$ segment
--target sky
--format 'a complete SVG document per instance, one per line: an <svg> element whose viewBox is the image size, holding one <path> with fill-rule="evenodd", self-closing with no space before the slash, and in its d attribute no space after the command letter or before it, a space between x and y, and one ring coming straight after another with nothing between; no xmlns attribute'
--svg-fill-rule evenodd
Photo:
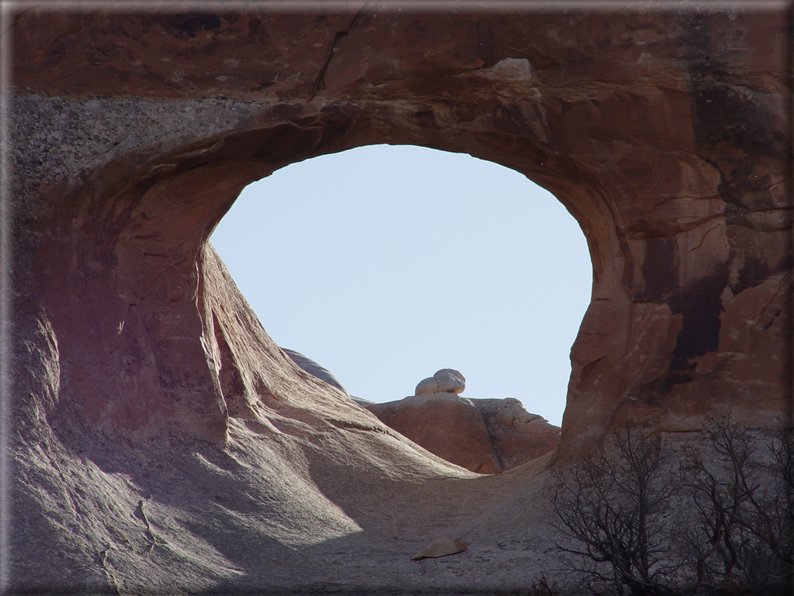
<svg viewBox="0 0 794 596"><path fill-rule="evenodd" d="M465 155L412 146L375 145L311 159L285 167L246 187L210 239L269 335L281 346L301 352L331 371L352 395L380 403L412 396L417 383L442 368L458 369L466 378L465 398L512 397L521 400L527 410L560 425L570 373L570 351L591 295L592 269L586 243L578 224L557 199L516 171Z"/></svg>

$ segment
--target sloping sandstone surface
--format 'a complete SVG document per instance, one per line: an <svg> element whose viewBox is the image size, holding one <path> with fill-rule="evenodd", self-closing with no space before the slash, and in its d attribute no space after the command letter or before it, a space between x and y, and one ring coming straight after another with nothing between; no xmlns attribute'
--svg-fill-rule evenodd
<svg viewBox="0 0 794 596"><path fill-rule="evenodd" d="M644 3L614 11L586 2L564 8L457 3L450 9L397 10L394 5L353 1L296 11L283 4L230 9L228 3L153 5L110 3L77 9L17 3L2 16L13 55L13 97L9 99L13 254L10 297L13 345L12 421L8 442L15 472L0 508L8 523L9 581L16 590L122 593L230 591L233 586L299 593L335 589L427 593L514 589L556 565L549 526L549 480L543 466L578 455L614 424L631 417L673 432L698 431L702 416L729 412L742 421L769 426L787 415L790 402L790 144L787 12L784 4L758 3L743 9ZM499 475L481 477L439 459L388 428L338 390L300 369L270 341L206 240L245 185L295 161L374 143L413 144L475 155L515 169L556 194L585 231L593 262L593 296L571 354L573 368L560 444L555 454ZM408 558L437 537L468 542L464 554L415 562Z"/></svg>
<svg viewBox="0 0 794 596"><path fill-rule="evenodd" d="M134 442L112 431L89 428L72 404L62 401L36 425L33 404L18 404L12 552L14 587L23 590L88 593L220 593L263 589L272 594L362 590L366 593L463 593L499 585L522 586L528 569L537 569L551 543L536 533L548 504L547 496L533 503L530 495L547 491L547 482L532 479L542 467L524 470L514 478L480 476L441 460L385 426L343 394L297 368L265 334L215 254L207 248L203 272L213 300L208 307L223 326L233 317L242 323L226 348L225 365L236 373L266 369L279 380L269 379L271 389L259 395L254 409L241 398L230 402L230 421L225 442L219 445L175 431ZM436 564L412 562L409 558L433 539L449 535L472 544L466 557ZM477 520L493 511L494 504L519 499L521 527L480 526ZM28 351L26 367L41 385L58 386L58 376L47 370L44 355Z"/></svg>
<svg viewBox="0 0 794 596"><path fill-rule="evenodd" d="M328 370L318 363L302 354L293 350L282 348L282 351L293 360L298 367L343 392L344 394L349 395L347 391L342 385L340 381Z"/></svg>
<svg viewBox="0 0 794 596"><path fill-rule="evenodd" d="M477 473L488 474L502 472L526 463L555 449L560 439L560 429L539 416L528 413L515 398L496 399L466 398L451 392L410 396L401 400L364 406L386 425L443 459Z"/></svg>
<svg viewBox="0 0 794 596"><path fill-rule="evenodd" d="M553 451L560 442L561 429L539 415L527 412L519 400L513 398L495 399L480 398L471 400L479 411L488 429L494 451L500 463L501 470L506 471L528 462Z"/></svg>

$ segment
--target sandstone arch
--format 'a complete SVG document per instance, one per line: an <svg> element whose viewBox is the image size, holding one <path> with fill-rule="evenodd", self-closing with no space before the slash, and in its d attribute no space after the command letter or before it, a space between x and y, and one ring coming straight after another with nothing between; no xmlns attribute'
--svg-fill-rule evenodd
<svg viewBox="0 0 794 596"><path fill-rule="evenodd" d="M688 430L697 416L724 411L765 423L788 411L790 392L790 181L786 18L778 5L749 12L709 9L675 13L654 6L614 13L583 10L504 12L404 13L357 2L332 14L222 11L150 13L31 10L15 14L13 115L15 222L14 277L17 417L19 432L33 433L72 407L91 428L107 429L138 440L176 429L219 443L229 440L233 420L266 427L273 411L316 428L373 429L372 418L288 365L235 294L205 239L244 185L290 162L370 143L408 143L476 155L517 170L555 193L579 222L588 238L595 273L593 299L572 352L574 366L560 449L574 454L584 440L625 415L652 416L668 430Z"/></svg>
<svg viewBox="0 0 794 596"><path fill-rule="evenodd" d="M36 243L41 298L53 319L62 359L72 362L66 389L85 402L86 415L95 425L107 421L134 434L173 420L205 437L222 438L226 408L208 355L217 349L201 341L213 337L209 314L201 311L201 258L205 238L245 184L289 162L374 142L410 143L469 153L510 166L556 193L580 223L589 241L595 274L594 298L573 351L574 371L565 424L566 436L606 422L621 408L645 407L673 419L729 402L736 411L780 410L786 390L788 234L782 81L784 36L768 20L718 13L673 14L660 11L627 15L619 32L608 14L536 15L516 23L503 15L399 15L367 8L334 16L189 13L120 16L112 14L22 14L15 25L16 85L30 97L16 103L22 133L43 141L31 126L57 127L57 117L79 122L80 148L54 180L52 170L19 172L41 183L29 190L40 202L27 221L45 240ZM719 51L728 41L748 50L763 42L772 52L744 63ZM27 148L27 157L56 158L51 144ZM253 44L274 55L266 60L242 60ZM115 56L105 48L123 37L131 39ZM305 36L307 45L291 47L290 35ZM385 18L393 29L385 37L380 24ZM128 370L122 382L108 371ZM51 35L34 35L45 22ZM190 58L176 50L191 47Z"/></svg>

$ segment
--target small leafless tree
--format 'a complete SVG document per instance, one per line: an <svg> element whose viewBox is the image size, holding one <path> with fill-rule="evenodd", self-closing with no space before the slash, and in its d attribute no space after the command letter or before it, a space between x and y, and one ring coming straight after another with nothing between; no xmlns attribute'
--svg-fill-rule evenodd
<svg viewBox="0 0 794 596"><path fill-rule="evenodd" d="M762 446L749 430L727 419L710 422L706 428L708 446L705 454L690 448L687 463L682 466L682 485L689 495L696 517L680 538L687 554L695 585L699 591L730 595L753 594L790 594L794 572L794 509L791 504L794 487L794 449L790 429L784 429L780 435L763 437Z"/></svg>
<svg viewBox="0 0 794 596"><path fill-rule="evenodd" d="M780 434L780 438L770 449L772 456L772 474L776 475L778 482L773 493L766 498L767 503L761 502L756 508L762 515L761 523L754 524L760 529L760 536L786 568L790 579L794 576L794 429L788 424Z"/></svg>
<svg viewBox="0 0 794 596"><path fill-rule="evenodd" d="M557 546L569 555L574 569L582 574L586 586L594 593L608 591L623 596L658 596L675 593L670 586L677 571L677 565L669 561L664 517L666 503L677 488L677 483L668 472L665 450L660 436L651 434L631 423L611 434L608 441L600 443L594 452L554 473L559 485L553 503L559 522L557 528L565 539Z"/></svg>
<svg viewBox="0 0 794 596"><path fill-rule="evenodd" d="M767 429L748 429L727 419L708 422L701 447L690 446L674 453L684 455L679 465L680 474L673 475L674 454L659 437L630 424L616 431L591 454L554 473L559 485L553 504L559 520L557 528L563 537L557 546L571 557L572 569L582 574L584 585L596 594L609 592L623 596L660 596L669 594L729 596L769 596L794 594L794 439L790 425L777 434Z"/></svg>

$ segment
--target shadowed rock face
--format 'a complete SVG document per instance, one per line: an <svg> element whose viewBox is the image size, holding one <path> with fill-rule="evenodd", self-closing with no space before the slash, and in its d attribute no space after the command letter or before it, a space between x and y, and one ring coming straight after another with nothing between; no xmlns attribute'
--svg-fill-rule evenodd
<svg viewBox="0 0 794 596"><path fill-rule="evenodd" d="M573 370L563 431L564 446L637 409L683 427L689 415L731 407L736 413L779 413L786 390L788 234L783 31L777 15L720 13L526 14L522 16L402 14L368 8L336 15L205 13L139 14L25 13L15 22L15 122L21 258L32 264L20 269L24 308L45 314L58 338L61 364L70 363L60 391L72 394L93 426L109 425L136 437L172 425L214 440L224 440L227 414L213 352L221 332L206 309L202 254L208 235L244 185L290 162L370 143L411 143L472 154L514 168L555 193L579 222L588 239L594 266L593 299L572 352Z"/></svg>
<svg viewBox="0 0 794 596"><path fill-rule="evenodd" d="M488 541L495 531L518 532L515 519L498 519L478 505L484 494L503 503L528 489L513 472L467 484L468 475L420 452L350 400L298 368L269 339L206 241L243 186L295 161L373 143L412 144L472 154L515 169L554 193L581 225L589 244L594 270L593 298L571 353L573 368L558 455L572 456L624 417L651 419L669 431L696 429L701 416L729 411L737 418L765 424L787 411L790 377L790 228L786 14L772 10L671 12L656 8L619 11L413 13L353 2L340 13L228 12L136 12L27 10L13 15L14 87L11 124L14 213L14 450L21 478L14 497L19 519L14 565L22 586L66 578L111 591L145 576L168 587L180 568L207 590L246 581L287 582L301 573L307 586L344 568L351 576L420 587L427 581L383 560L376 574L363 558L333 562L338 541L361 553L375 544L385 553L414 552L438 534ZM257 575L251 553L239 551L240 536L267 536L273 570ZM510 573L501 560L487 558L466 580L488 588ZM291 540L329 556L327 568L291 562ZM149 445L178 439L203 445L195 458ZM165 461L193 491L174 493L183 484L152 480ZM375 514L345 489L388 495ZM399 485L408 502L424 502L421 519L384 487ZM435 523L469 532L421 532ZM135 554L158 542L154 557L150 563ZM185 524L202 535L182 545ZM452 572L438 580L447 587L460 580ZM203 526L218 514L230 525ZM240 495L257 494L255 510ZM223 484L231 478L247 477L241 486ZM213 493L222 484L237 497ZM159 518L147 535L141 523ZM287 512L282 502L306 508Z"/></svg>

